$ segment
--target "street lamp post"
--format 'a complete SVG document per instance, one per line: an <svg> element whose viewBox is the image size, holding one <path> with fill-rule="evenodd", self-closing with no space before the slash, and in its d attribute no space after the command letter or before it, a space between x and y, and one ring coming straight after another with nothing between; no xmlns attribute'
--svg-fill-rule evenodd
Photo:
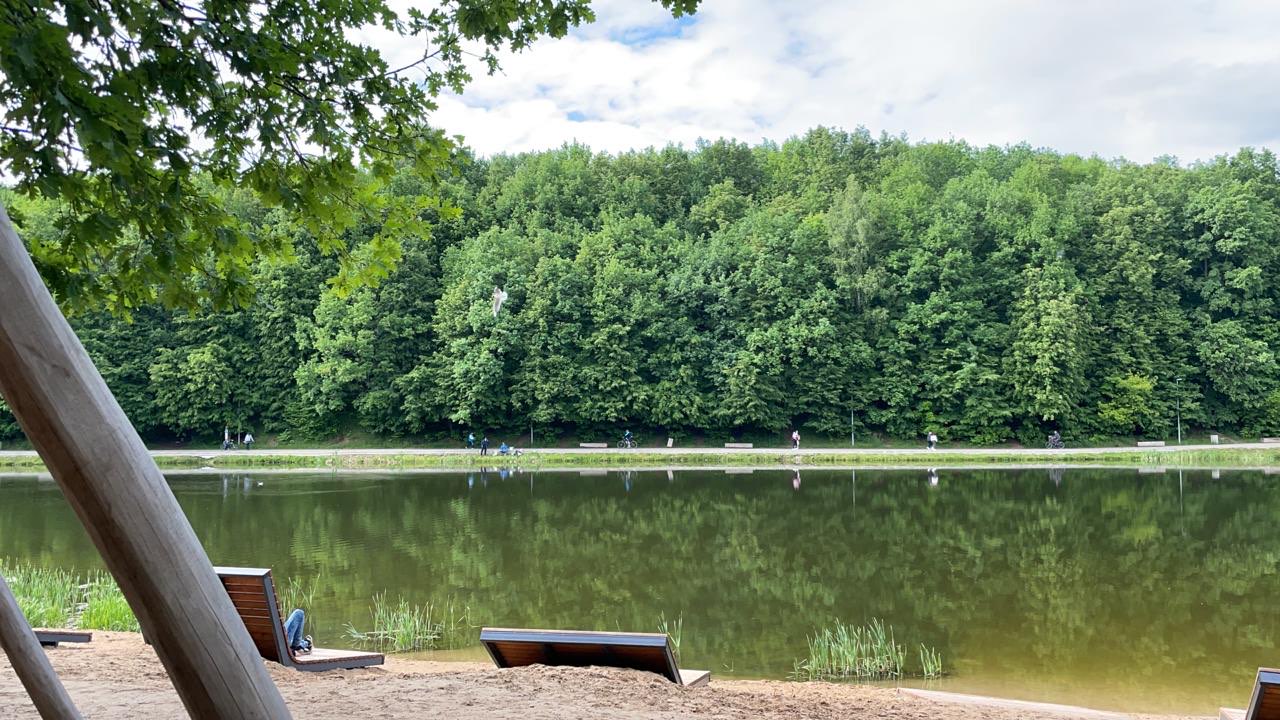
<svg viewBox="0 0 1280 720"><path fill-rule="evenodd" d="M1177 439L1178 444L1182 445L1182 436L1180 414L1180 384L1182 380L1180 376L1176 378L1176 395L1175 399L1176 403Z"/></svg>

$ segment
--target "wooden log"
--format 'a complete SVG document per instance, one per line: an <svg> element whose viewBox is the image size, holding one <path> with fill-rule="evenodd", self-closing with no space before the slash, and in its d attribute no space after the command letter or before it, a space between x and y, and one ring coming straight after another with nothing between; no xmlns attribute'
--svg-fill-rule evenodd
<svg viewBox="0 0 1280 720"><path fill-rule="evenodd" d="M159 470L44 285L4 210L0 207L0 392L88 533L139 620L191 718L288 718L289 712L190 525Z"/></svg>
<svg viewBox="0 0 1280 720"><path fill-rule="evenodd" d="M49 660L19 607L6 581L0 575L0 644L41 717L47 720L77 719L81 717L55 672Z"/></svg>

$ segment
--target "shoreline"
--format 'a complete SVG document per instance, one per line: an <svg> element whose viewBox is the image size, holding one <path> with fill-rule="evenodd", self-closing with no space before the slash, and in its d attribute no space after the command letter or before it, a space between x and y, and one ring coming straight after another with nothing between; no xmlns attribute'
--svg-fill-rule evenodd
<svg viewBox="0 0 1280 720"><path fill-rule="evenodd" d="M707 687L683 688L650 673L599 667L577 668L536 666L501 670L484 663L405 659L389 655L385 666L358 670L308 674L266 662L270 675L296 715L317 718L453 718L458 720L626 717L635 720L667 720L671 718L798 718L863 720L890 717L912 720L987 720L1097 718L1120 720L1184 720L1193 716L1135 714L978 696L836 683L716 679ZM144 711L151 718L186 717L176 693L152 649L137 633L95 632L92 643L51 648L47 654L78 707L86 717L131 717ZM4 657L0 655L0 718L24 717L32 713L30 702Z"/></svg>
<svg viewBox="0 0 1280 720"><path fill-rule="evenodd" d="M642 448L633 450L554 448L522 449L522 456L480 455L475 450L415 448L360 449L151 450L151 455L162 470L248 470L273 468L350 469L448 469L463 470L486 467L538 470L613 469L719 469L746 468L777 469L816 468L833 469L943 467L1003 467L1126 466L1177 469L1216 468L1268 469L1280 467L1280 443L1242 443L1227 445L1192 445L1145 448L1114 447L1058 450L1006 448L906 449L767 448L745 449L717 448ZM0 471L44 472L45 468L35 450L0 451Z"/></svg>

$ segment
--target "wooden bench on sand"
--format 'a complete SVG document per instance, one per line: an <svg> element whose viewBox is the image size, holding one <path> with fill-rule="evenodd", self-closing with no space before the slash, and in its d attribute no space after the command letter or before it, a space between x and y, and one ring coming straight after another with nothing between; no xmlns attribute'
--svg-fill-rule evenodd
<svg viewBox="0 0 1280 720"><path fill-rule="evenodd" d="M34 631L40 644L45 647L56 647L61 643L87 643L92 641L92 632L61 629L53 630L44 630L38 629Z"/></svg>
<svg viewBox="0 0 1280 720"><path fill-rule="evenodd" d="M682 670L678 667L669 636L663 633L594 632L584 631L482 628L480 640L498 668L532 665L597 666L635 669L657 673L678 684L691 687L709 683L710 671Z"/></svg>
<svg viewBox="0 0 1280 720"><path fill-rule="evenodd" d="M307 654L295 654L288 644L280 608L270 570L257 568L214 567L254 642L262 658L303 671L322 671L338 669L351 669L383 664L385 659L383 654L354 651L314 648Z"/></svg>
<svg viewBox="0 0 1280 720"><path fill-rule="evenodd" d="M1245 710L1221 708L1219 715L1220 720L1280 720L1280 670L1265 668L1258 668L1254 689L1248 706Z"/></svg>

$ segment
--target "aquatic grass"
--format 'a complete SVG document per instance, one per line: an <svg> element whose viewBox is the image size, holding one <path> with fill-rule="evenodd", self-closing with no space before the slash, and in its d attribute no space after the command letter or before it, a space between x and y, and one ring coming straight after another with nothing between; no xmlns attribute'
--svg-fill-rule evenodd
<svg viewBox="0 0 1280 720"><path fill-rule="evenodd" d="M790 678L798 680L822 680L845 679L872 680L903 678L905 665L905 649L895 640L893 628L876 617L861 626L837 622L834 626L822 629L808 640L809 656L795 662ZM943 675L941 655L935 649L921 644L919 649L923 676L933 678Z"/></svg>
<svg viewBox="0 0 1280 720"><path fill-rule="evenodd" d="M347 636L356 642L391 652L403 652L461 647L470 644L473 627L469 622L470 608L460 605L452 598L442 604L415 605L402 598L392 604L383 593L375 596L371 610L372 630L362 632L348 623Z"/></svg>
<svg viewBox="0 0 1280 720"><path fill-rule="evenodd" d="M293 577L277 587L278 599L285 612L289 612L294 608L301 608L307 611L315 606L315 597L318 591L320 574L318 573L303 580Z"/></svg>
<svg viewBox="0 0 1280 720"><path fill-rule="evenodd" d="M940 653L934 648L924 645L922 642L919 646L919 653L921 668L921 673L924 678L932 679L940 677L944 674L942 658Z"/></svg>
<svg viewBox="0 0 1280 720"><path fill-rule="evenodd" d="M305 633L318 637L326 634L326 627L319 622L320 616L312 611L316 606L316 598L319 592L321 572L305 578L291 577L276 585L277 598L282 612L281 618L287 618L294 608L302 609L307 613Z"/></svg>
<svg viewBox="0 0 1280 720"><path fill-rule="evenodd" d="M80 580L73 574L65 570L4 563L0 563L0 572L4 577L17 601L19 606L30 625L39 628L63 628L71 626L72 618L82 593Z"/></svg>
<svg viewBox="0 0 1280 720"><path fill-rule="evenodd" d="M76 623L77 628L115 631L140 632L140 626L133 612L111 574L103 572L91 574L85 586L84 601Z"/></svg>
<svg viewBox="0 0 1280 720"><path fill-rule="evenodd" d="M679 661L683 623L683 617L681 612L673 621L668 621L664 612L660 614L658 625L659 632L667 635L670 639L677 661Z"/></svg>

